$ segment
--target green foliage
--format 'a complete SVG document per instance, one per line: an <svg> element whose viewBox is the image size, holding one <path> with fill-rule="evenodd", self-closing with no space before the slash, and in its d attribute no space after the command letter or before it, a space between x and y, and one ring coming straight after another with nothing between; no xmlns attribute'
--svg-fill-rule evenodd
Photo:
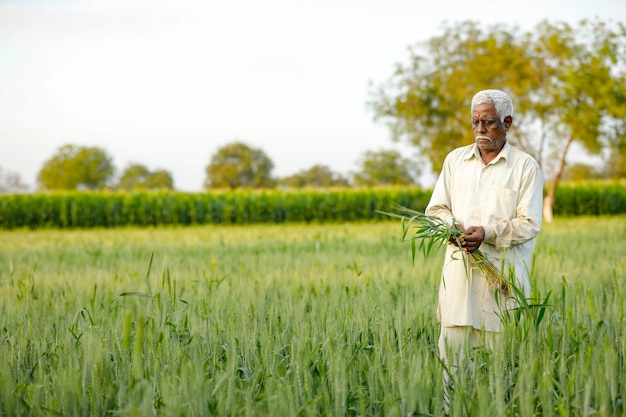
<svg viewBox="0 0 626 417"><path fill-rule="evenodd" d="M145 166L141 164L132 163L125 169L120 178L118 186L118 189L128 191L151 190L173 190L173 177L168 171L160 169L152 172Z"/></svg>
<svg viewBox="0 0 626 417"><path fill-rule="evenodd" d="M371 93L370 106L376 119L387 123L396 139L406 141L416 146L420 154L428 156L435 171L441 166L446 154L455 147L474 142L469 117L471 97L479 90L493 88L504 90L511 95L515 108L513 128L509 133L510 141L534 156L547 172L560 170L558 166L547 166L569 146L570 140L578 141L589 152L598 153L602 150L613 152L625 141L626 124L626 68L621 64L626 61L626 29L622 23L611 23L584 21L573 27L564 23L553 24L544 21L528 32L520 32L518 28L508 29L498 24L483 30L478 22L467 21L443 26L443 34L411 48L408 65L399 65L391 78Z"/></svg>
<svg viewBox="0 0 626 417"><path fill-rule="evenodd" d="M276 190L235 190L202 194L163 192L105 193L73 193L29 194L0 196L0 228L41 227L81 228L100 227L178 225L203 224L236 224L302 222L336 222L369 220L381 218L375 211L388 207L391 202L424 209L430 196L430 192L415 188L388 188L361 190L340 189L332 190L305 190L284 192Z"/></svg>
<svg viewBox="0 0 626 417"><path fill-rule="evenodd" d="M206 193L160 192L140 192L126 193L104 192L62 192L47 194L30 194L0 195L0 229L55 227L53 228L74 228L214 224L294 223L301 222L307 223L342 222L378 220L385 218L376 211L388 211L393 203L423 212L430 198L431 191L415 187L405 188L394 188L311 190L237 190ZM559 201L555 206L555 215L606 215L626 213L626 181L621 181L565 184L557 189Z"/></svg>
<svg viewBox="0 0 626 417"><path fill-rule="evenodd" d="M477 22L467 21L443 27L443 34L410 48L409 64L398 66L390 79L372 92L369 104L374 113L375 118L388 124L395 139L405 141L415 146L421 155L427 156L435 170L441 167L445 157L453 148L473 142L470 120L470 102L474 94L480 90L490 88L498 88L511 93L517 106L518 99L532 89L531 83L536 79L532 73L525 46L516 30L508 30L501 26L494 26L484 31Z"/></svg>
<svg viewBox="0 0 626 417"><path fill-rule="evenodd" d="M205 188L210 189L265 188L273 188L275 184L271 174L274 165L270 158L262 150L253 148L241 142L233 142L222 147L212 156L210 164L206 168L206 173Z"/></svg>
<svg viewBox="0 0 626 417"><path fill-rule="evenodd" d="M113 416L142 415L175 416L397 416L442 415L442 368L437 349L439 326L435 318L441 259L425 260L411 268L409 246L399 241L400 226L395 222L334 225L203 226L184 228L129 228L113 230L78 230L0 231L0 414L4 416ZM515 310L508 311L505 330L492 349L478 348L468 351L453 392L451 416L622 416L625 412L626 390L624 305L624 216L616 217L557 218L540 232L531 276L533 287L532 297Z"/></svg>
<svg viewBox="0 0 626 417"><path fill-rule="evenodd" d="M114 173L112 158L102 149L98 147L90 147L67 144L60 147L54 155L44 163L38 175L39 185L45 190L97 190L105 188L109 183Z"/></svg>
<svg viewBox="0 0 626 417"><path fill-rule="evenodd" d="M356 186L370 187L372 186L409 185L416 184L419 173L418 165L403 157L397 150L382 150L380 151L366 151L358 162L360 170L353 175L353 181Z"/></svg>
<svg viewBox="0 0 626 417"><path fill-rule="evenodd" d="M540 120L556 132L561 131L567 136L571 136L593 154L598 154L605 148L612 151L607 145L622 137L626 124L626 69L623 65L626 55L626 28L622 23L614 24L597 21L584 20L574 27L564 23L553 24L545 22L537 26L535 41L537 58L542 60L542 65L549 65L549 70L543 77L542 94L545 116Z"/></svg>
<svg viewBox="0 0 626 417"><path fill-rule="evenodd" d="M329 166L317 164L306 170L303 170L291 176L284 178L280 182L288 187L295 188L318 188L341 187L349 186L348 180L339 174L332 171Z"/></svg>
<svg viewBox="0 0 626 417"><path fill-rule="evenodd" d="M563 181L568 182L576 182L594 180L600 180L604 178L604 174L599 170L595 167L591 165L583 163L573 163L575 164L568 165L565 170L563 176Z"/></svg>
<svg viewBox="0 0 626 417"><path fill-rule="evenodd" d="M146 166L141 164L131 163L122 173L117 188L121 190L125 190L130 191L135 190L139 190L143 188L146 180L149 176L150 172Z"/></svg>
<svg viewBox="0 0 626 417"><path fill-rule="evenodd" d="M599 182L593 182L561 184L556 190L556 202L554 206L554 213L558 215L567 216L592 215L610 215L626 213L626 180L609 182L605 181Z"/></svg>
<svg viewBox="0 0 626 417"><path fill-rule="evenodd" d="M413 262L414 264L418 247L424 258L428 257L434 248L443 246L451 241L455 241L456 245L461 248L461 240L466 233L457 227L456 220L449 224L440 218L396 204L392 212L379 211L380 214L399 219L402 227L402 240L410 242ZM465 254L459 249L459 255L463 261L468 279L471 279L469 259L472 265L479 269L493 290L500 291L503 296L509 296L511 289L508 280L488 259L486 255L478 249L469 254Z"/></svg>
<svg viewBox="0 0 626 417"><path fill-rule="evenodd" d="M174 183L173 178L170 172L166 170L162 169L158 169L153 171L146 181L145 186L147 190L164 190L162 189L170 190L174 190Z"/></svg>

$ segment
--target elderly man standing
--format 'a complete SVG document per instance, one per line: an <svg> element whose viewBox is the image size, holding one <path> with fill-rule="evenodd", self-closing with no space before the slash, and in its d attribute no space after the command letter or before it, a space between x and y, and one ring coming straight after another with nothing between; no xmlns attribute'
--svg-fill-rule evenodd
<svg viewBox="0 0 626 417"><path fill-rule="evenodd" d="M452 242L447 245L438 300L437 317L441 324L439 347L441 357L449 367L456 367L463 356L463 347L467 343L471 346L490 340L502 329L498 313L500 300L476 267L472 265L467 254L480 249L497 268L504 266L504 271L513 271L517 287L523 290L526 297L530 296L530 271L535 239L542 224L543 175L537 162L530 156L507 142L507 133L513 123L513 105L509 96L500 90L483 90L474 95L471 105L471 119L475 143L448 153L425 214L437 216L450 224L454 221L467 234L461 240L461 249L467 263L463 261L459 248Z"/></svg>

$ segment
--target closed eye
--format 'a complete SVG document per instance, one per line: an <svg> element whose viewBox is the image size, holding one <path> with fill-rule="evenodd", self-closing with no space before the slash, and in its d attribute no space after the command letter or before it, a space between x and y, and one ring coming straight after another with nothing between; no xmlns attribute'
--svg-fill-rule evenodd
<svg viewBox="0 0 626 417"><path fill-rule="evenodd" d="M472 126L475 130L478 127L481 122L483 126L487 129L493 128L497 123L497 119L488 119L478 120L472 119Z"/></svg>

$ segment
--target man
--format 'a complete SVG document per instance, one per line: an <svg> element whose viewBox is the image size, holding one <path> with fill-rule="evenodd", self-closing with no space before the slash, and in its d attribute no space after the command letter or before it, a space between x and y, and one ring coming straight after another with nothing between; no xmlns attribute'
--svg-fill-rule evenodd
<svg viewBox="0 0 626 417"><path fill-rule="evenodd" d="M489 286L477 267L472 265L468 254L480 249L497 268L506 272L513 271L517 287L523 290L526 297L530 296L530 271L535 238L540 230L542 220L543 176L539 165L531 156L507 143L507 133L513 123L513 105L509 96L500 90L483 90L474 95L471 105L471 119L475 143L452 151L446 158L425 214L437 216L450 224L454 221L467 234L461 239L461 249L453 241L447 245L439 293L437 317L441 324L439 347L441 357L448 366L454 368L462 360L464 344L474 346L485 341L490 342L501 329L501 322L498 315L503 296L495 296L496 290Z"/></svg>

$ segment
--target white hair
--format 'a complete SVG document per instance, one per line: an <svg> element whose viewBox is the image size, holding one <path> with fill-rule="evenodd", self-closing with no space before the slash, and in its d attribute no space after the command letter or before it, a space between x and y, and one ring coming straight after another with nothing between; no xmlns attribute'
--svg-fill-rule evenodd
<svg viewBox="0 0 626 417"><path fill-rule="evenodd" d="M489 90L482 90L475 94L471 103L471 112L473 113L475 106L485 103L493 103L495 106L496 112L503 122L506 117L513 116L513 106L511 98L504 91L491 89Z"/></svg>

